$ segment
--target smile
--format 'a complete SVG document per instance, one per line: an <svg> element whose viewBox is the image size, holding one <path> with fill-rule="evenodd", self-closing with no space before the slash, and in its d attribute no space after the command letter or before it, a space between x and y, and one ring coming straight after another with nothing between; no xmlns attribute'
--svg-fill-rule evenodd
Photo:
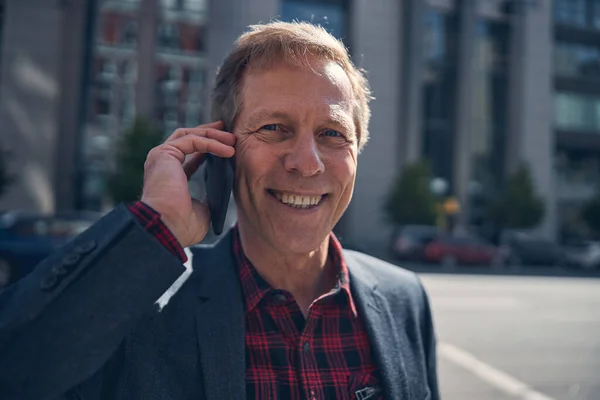
<svg viewBox="0 0 600 400"><path fill-rule="evenodd" d="M313 195L307 196L277 191L269 189L268 192L274 197L282 203L294 208L306 209L313 208L319 205L320 203L327 195Z"/></svg>

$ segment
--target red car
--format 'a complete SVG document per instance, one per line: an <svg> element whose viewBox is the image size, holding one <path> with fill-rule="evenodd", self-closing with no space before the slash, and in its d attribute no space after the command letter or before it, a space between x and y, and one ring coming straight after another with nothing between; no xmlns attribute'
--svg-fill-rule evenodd
<svg viewBox="0 0 600 400"><path fill-rule="evenodd" d="M505 260L505 254L501 249L488 243L481 239L471 236L440 236L431 241L425 246L424 253L424 260L427 262L441 264L447 266L453 266L462 264L499 266L504 264Z"/></svg>

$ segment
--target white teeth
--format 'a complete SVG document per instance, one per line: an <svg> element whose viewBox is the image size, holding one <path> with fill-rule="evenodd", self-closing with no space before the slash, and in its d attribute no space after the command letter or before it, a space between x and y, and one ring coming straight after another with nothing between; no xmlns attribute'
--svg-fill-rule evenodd
<svg viewBox="0 0 600 400"><path fill-rule="evenodd" d="M284 193L278 192L273 192L276 198L283 203L296 208L308 208L315 205L319 204L323 196L318 195L316 196L304 196L292 195Z"/></svg>

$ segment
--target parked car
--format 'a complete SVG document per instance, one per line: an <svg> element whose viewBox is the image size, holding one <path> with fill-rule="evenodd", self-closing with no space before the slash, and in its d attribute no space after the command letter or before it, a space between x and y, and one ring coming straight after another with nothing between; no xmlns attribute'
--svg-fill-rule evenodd
<svg viewBox="0 0 600 400"><path fill-rule="evenodd" d="M566 247L565 266L589 270L600 270L600 242L590 241L586 241L578 245Z"/></svg>
<svg viewBox="0 0 600 400"><path fill-rule="evenodd" d="M390 247L391 253L395 258L400 260L423 261L423 251L425 246L438 235L438 228L434 226L424 225L405 225L407 226L398 227L393 234Z"/></svg>
<svg viewBox="0 0 600 400"><path fill-rule="evenodd" d="M514 266L531 265L556 266L564 265L566 261L566 252L561 246L551 241L536 237L527 233L515 231L507 231L502 234L501 238L500 245L506 248L509 254L509 264Z"/></svg>
<svg viewBox="0 0 600 400"><path fill-rule="evenodd" d="M63 245L93 224L100 217L100 213L73 213L49 216L39 214L16 212L8 212L0 215L0 290L30 273L38 263L44 259L58 247Z"/></svg>
<svg viewBox="0 0 600 400"><path fill-rule="evenodd" d="M502 266L506 260L506 254L503 249L495 246L475 236L469 235L442 235L429 242L425 247L424 252L424 259L426 262L440 264L445 266L468 265L479 265Z"/></svg>

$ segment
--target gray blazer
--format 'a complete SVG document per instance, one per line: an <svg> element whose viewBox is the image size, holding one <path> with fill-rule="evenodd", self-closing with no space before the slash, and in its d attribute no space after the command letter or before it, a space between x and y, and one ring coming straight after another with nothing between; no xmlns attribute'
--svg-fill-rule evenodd
<svg viewBox="0 0 600 400"><path fill-rule="evenodd" d="M236 273L230 235L225 235L216 246L201 246L192 248L194 271L165 307L160 309L155 302L185 271L185 267L140 226L124 206L119 206L93 226L40 264L32 274L0 294L0 398L4 400L77 399L212 400L245 398L244 310L241 287ZM436 372L435 339L427 296L415 274L358 252L343 251L350 273L351 288L359 311L365 322L382 378L383 388L387 399L420 400L439 399Z"/></svg>

